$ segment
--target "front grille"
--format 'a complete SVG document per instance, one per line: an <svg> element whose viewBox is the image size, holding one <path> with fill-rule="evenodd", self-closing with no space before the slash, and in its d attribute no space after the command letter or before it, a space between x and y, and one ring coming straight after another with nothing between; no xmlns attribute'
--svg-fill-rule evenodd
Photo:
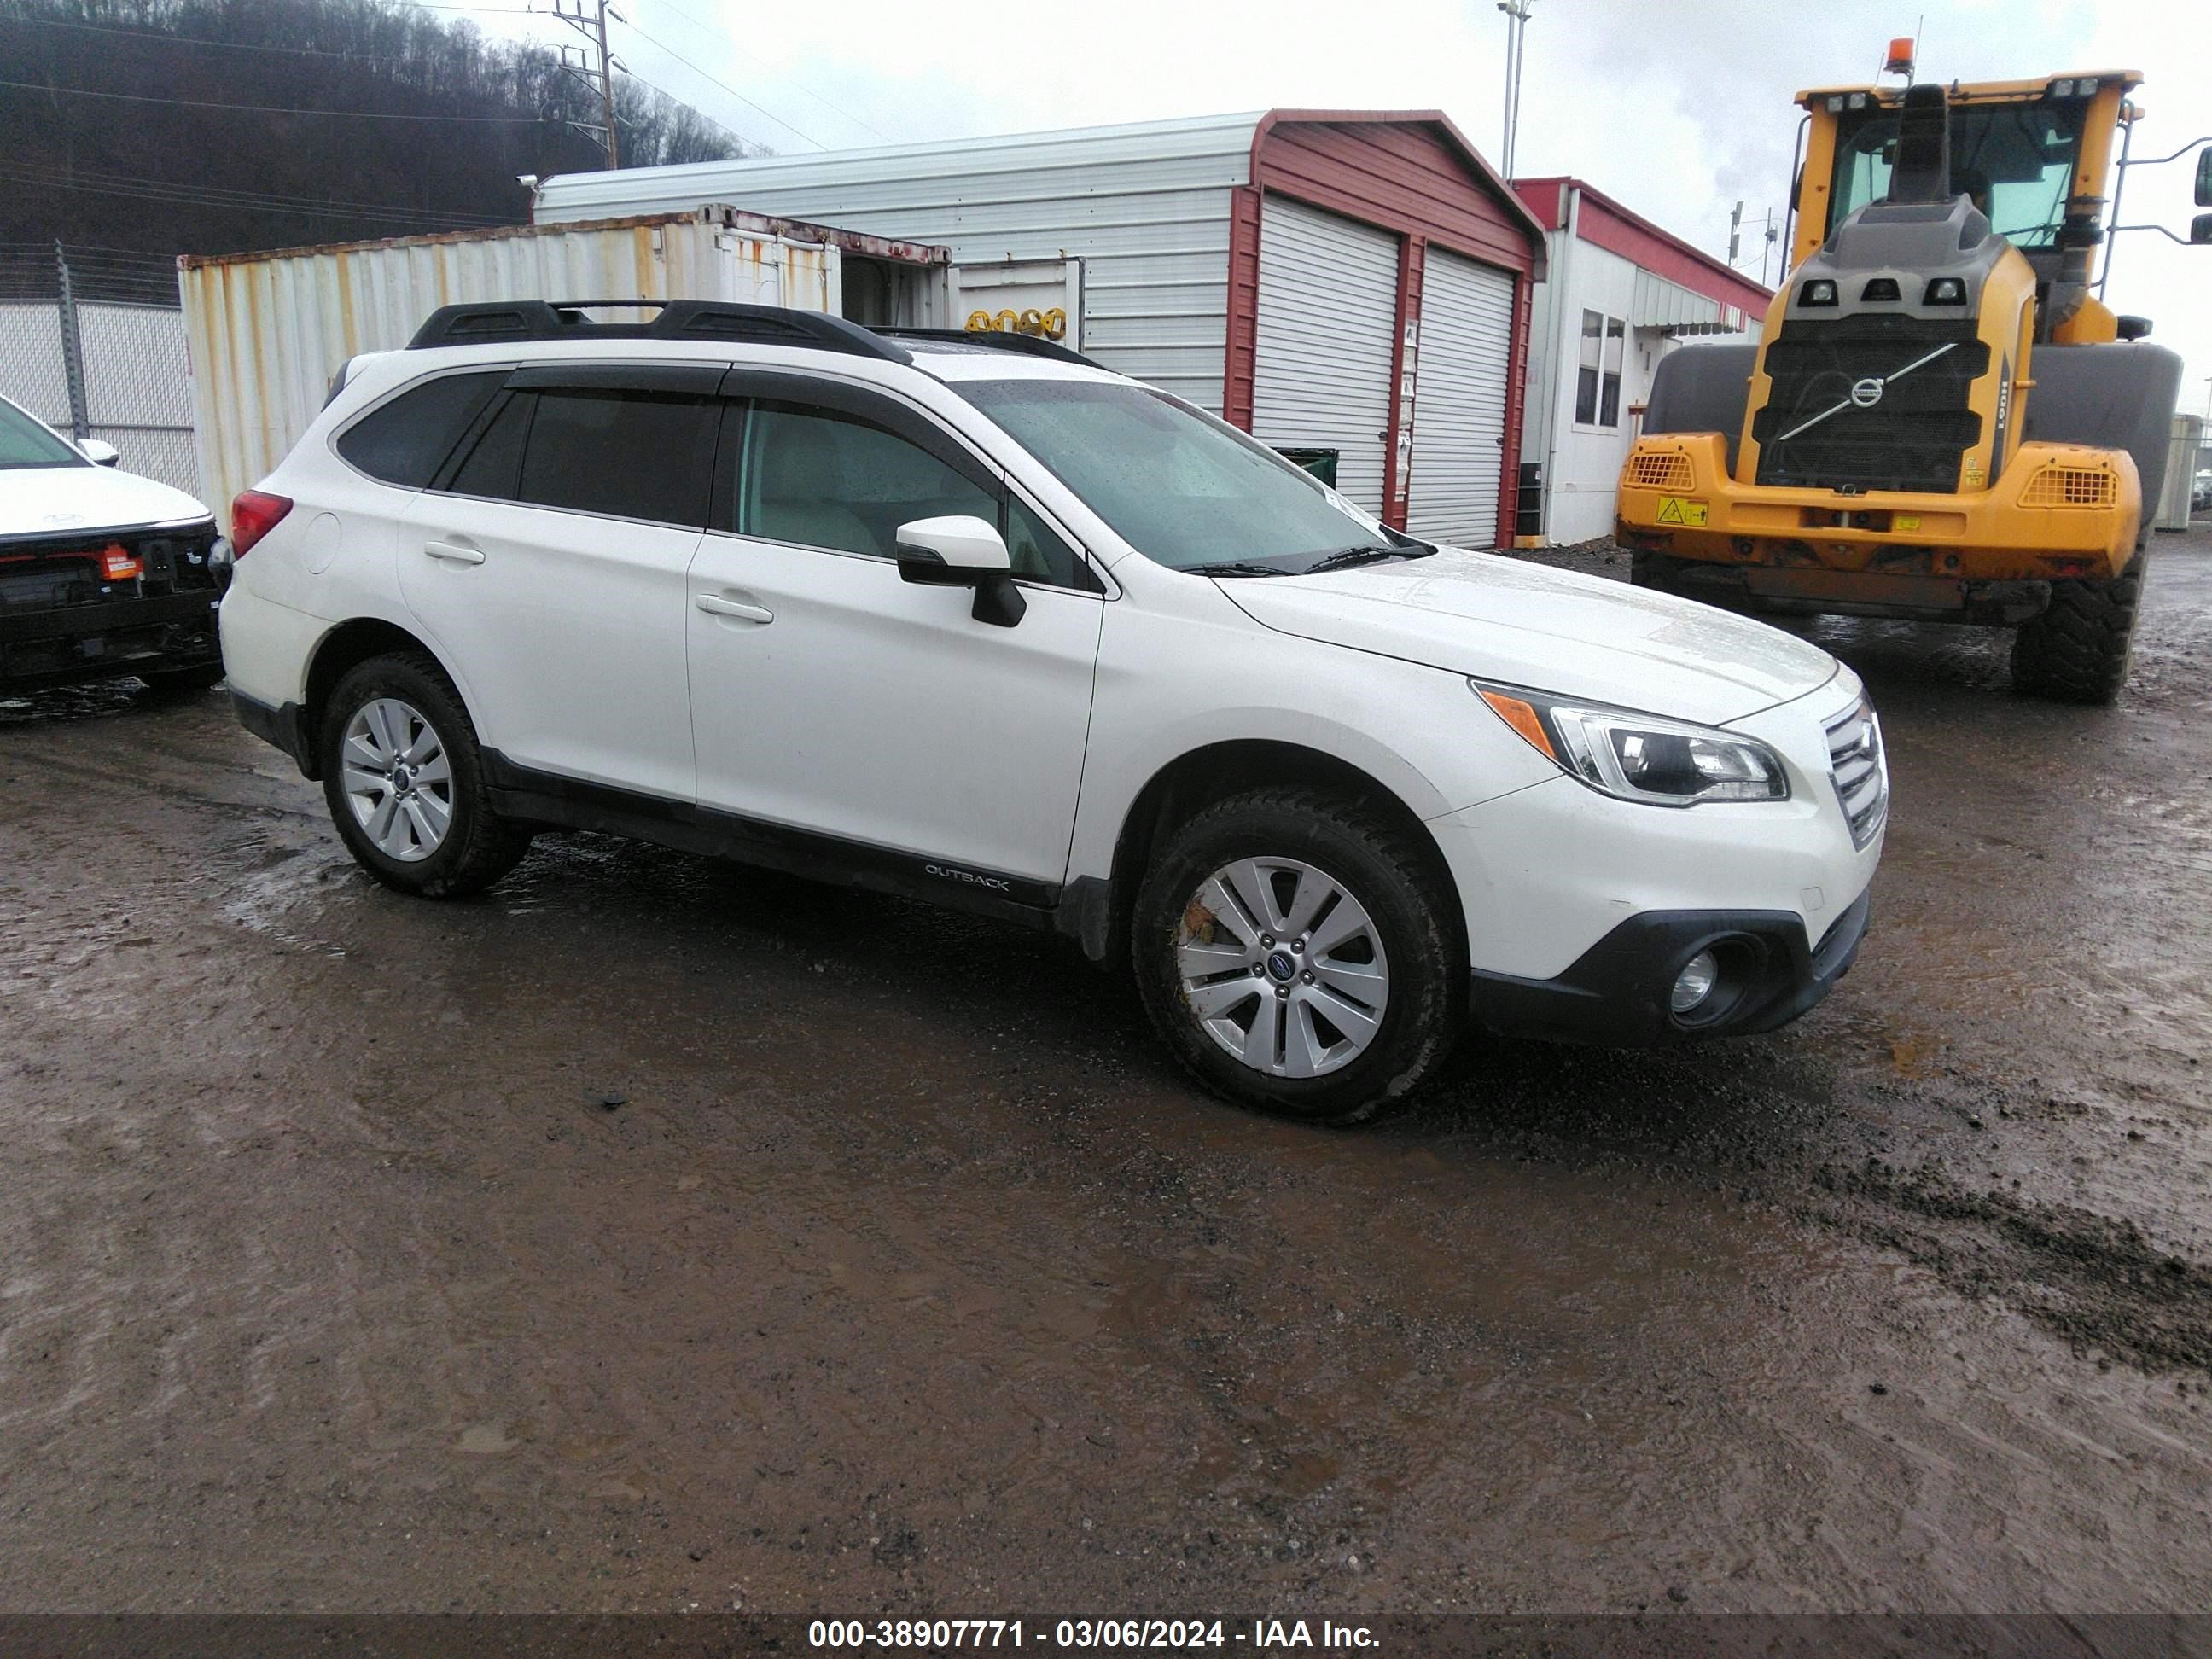
<svg viewBox="0 0 2212 1659"><path fill-rule="evenodd" d="M1764 366L1771 383L1767 401L1753 419L1753 435L1760 446L1756 482L1766 486L1956 492L1964 453L1981 437L1981 418L1967 406L1972 386L1989 368L1989 348L1975 337L1972 320L1933 322L1909 316L1875 316L1787 323L1766 349Z"/></svg>
<svg viewBox="0 0 2212 1659"><path fill-rule="evenodd" d="M1688 459L1680 453L1632 453L1628 464L1628 482L1634 486L1662 489L1687 490L1693 487L1693 473Z"/></svg>
<svg viewBox="0 0 2212 1659"><path fill-rule="evenodd" d="M42 611L191 592L215 592L217 581L207 556L216 537L212 525L180 532L82 535L0 543L0 608L10 611ZM136 556L141 568L138 576L111 580L101 576L100 558L110 551Z"/></svg>
<svg viewBox="0 0 2212 1659"><path fill-rule="evenodd" d="M2035 507L2109 507L2118 503L2117 478L2109 471L2093 468L2046 465L2032 476L2021 498L2023 505Z"/></svg>
<svg viewBox="0 0 2212 1659"><path fill-rule="evenodd" d="M1850 824L1855 847L1864 848L1884 827L1888 801L1888 778L1878 720L1866 698L1863 697L1825 724L1832 775L1840 805Z"/></svg>

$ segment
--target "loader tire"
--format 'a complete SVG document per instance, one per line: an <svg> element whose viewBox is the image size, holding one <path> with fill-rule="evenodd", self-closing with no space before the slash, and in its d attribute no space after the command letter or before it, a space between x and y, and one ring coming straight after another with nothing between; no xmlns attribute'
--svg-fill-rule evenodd
<svg viewBox="0 0 2212 1659"><path fill-rule="evenodd" d="M2018 628L2011 653L2011 670L2016 690L2058 701L2109 705L2116 701L2127 679L2144 574L2144 559L2139 556L2118 578L2054 581L2047 611Z"/></svg>

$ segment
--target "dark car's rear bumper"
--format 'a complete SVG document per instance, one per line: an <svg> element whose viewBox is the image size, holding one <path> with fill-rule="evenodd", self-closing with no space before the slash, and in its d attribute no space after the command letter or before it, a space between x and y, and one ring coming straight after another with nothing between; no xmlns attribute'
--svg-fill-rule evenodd
<svg viewBox="0 0 2212 1659"><path fill-rule="evenodd" d="M221 660L216 610L221 594L202 589L145 598L122 598L46 609L0 609L0 684L23 688L204 665Z"/></svg>
<svg viewBox="0 0 2212 1659"><path fill-rule="evenodd" d="M1770 1031L1802 1015L1820 1001L1852 965L1870 921L1870 890L1853 902L1814 946L1808 947L1802 918L1784 911L1683 911L1648 913L1624 921L1556 979L1532 980L1474 971L1471 1009L1479 1023L1502 1035L1636 1047L1662 1046L1713 1036ZM1707 1004L1686 1018L1669 1010L1669 992L1685 966L1708 948L1722 961L1722 983Z"/></svg>

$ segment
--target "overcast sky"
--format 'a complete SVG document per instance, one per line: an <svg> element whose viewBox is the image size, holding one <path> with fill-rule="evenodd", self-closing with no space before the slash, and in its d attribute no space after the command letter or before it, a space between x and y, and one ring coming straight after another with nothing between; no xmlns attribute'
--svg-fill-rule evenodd
<svg viewBox="0 0 2212 1659"><path fill-rule="evenodd" d="M744 137L787 153L1277 106L1443 109L1493 162L1499 154L1505 21L1492 0L1364 0L1358 5L1302 5L1278 0L1108 0L1080 6L1028 0L842 0L833 7L762 5L756 0L623 0L617 50L631 69ZM1732 204L1746 203L1741 265L1756 276L1765 212L1782 217L1798 113L1789 100L1802 87L1874 80L1887 39L1912 30L1924 7L1920 61L1923 78L1997 79L2117 67L2146 73L2136 152L2160 155L2212 131L2212 4L2206 0L1534 0L1516 172L1576 174L1705 249L1725 254ZM2107 301L2155 319L2154 337L2189 359L2181 407L2203 413L2212 363L2212 255L2142 231L2120 239ZM2188 163L2134 170L2123 210L2127 222L2155 220L2185 234L2193 208Z"/></svg>

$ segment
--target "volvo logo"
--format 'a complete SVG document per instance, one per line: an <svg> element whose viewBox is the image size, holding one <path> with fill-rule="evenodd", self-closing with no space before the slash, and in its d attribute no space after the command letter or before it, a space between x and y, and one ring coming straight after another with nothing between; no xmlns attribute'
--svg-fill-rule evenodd
<svg viewBox="0 0 2212 1659"><path fill-rule="evenodd" d="M1879 403L1883 396L1884 380L1879 377L1868 377L1856 381L1850 389L1850 400L1854 405L1862 409L1871 408Z"/></svg>

